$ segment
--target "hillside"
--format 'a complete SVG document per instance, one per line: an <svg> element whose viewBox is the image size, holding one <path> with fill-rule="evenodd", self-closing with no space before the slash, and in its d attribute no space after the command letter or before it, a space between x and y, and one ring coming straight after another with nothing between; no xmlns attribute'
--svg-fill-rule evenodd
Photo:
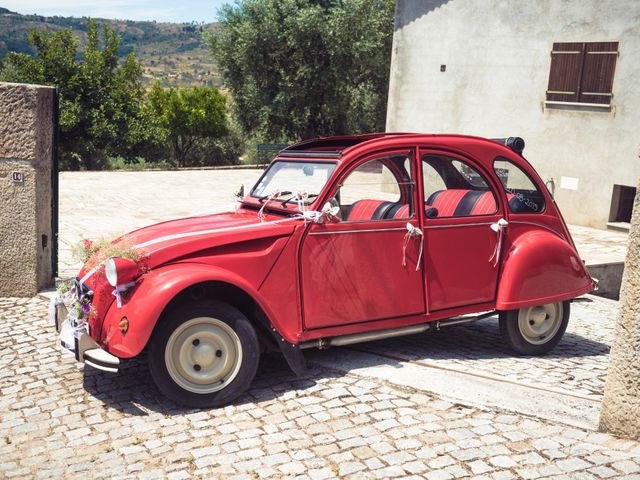
<svg viewBox="0 0 640 480"><path fill-rule="evenodd" d="M202 32L216 28L216 24L188 24L166 23L120 20L96 19L101 24L107 24L114 28L121 36L120 56L124 57L130 52L135 51L143 66L145 79L149 81L158 80L166 86L204 85L221 86L221 79L217 68L209 52L202 44ZM71 28L83 41L86 35L87 23L86 18L30 15L21 15L0 7L0 61L11 51L33 53L27 38L28 33L35 28L48 28L52 30Z"/></svg>

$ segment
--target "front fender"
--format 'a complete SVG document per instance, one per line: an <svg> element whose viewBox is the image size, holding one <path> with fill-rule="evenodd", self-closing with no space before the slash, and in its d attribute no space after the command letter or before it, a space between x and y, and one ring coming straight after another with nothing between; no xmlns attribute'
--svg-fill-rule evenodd
<svg viewBox="0 0 640 480"><path fill-rule="evenodd" d="M550 231L527 231L514 239L506 255L498 288L496 303L496 310L509 310L562 301L577 297L594 289L594 283L576 250L567 242Z"/></svg>
<svg viewBox="0 0 640 480"><path fill-rule="evenodd" d="M257 291L241 277L236 274L218 267L195 263L175 263L154 270L144 275L135 287L124 295L122 307L118 308L116 302L112 303L104 319L101 342L110 353L121 358L130 358L139 354L146 345L163 310L175 296L188 287L205 281L222 281L242 289L255 300L269 318L272 314L262 301ZM125 316L129 322L129 330L123 335L118 328L118 324Z"/></svg>

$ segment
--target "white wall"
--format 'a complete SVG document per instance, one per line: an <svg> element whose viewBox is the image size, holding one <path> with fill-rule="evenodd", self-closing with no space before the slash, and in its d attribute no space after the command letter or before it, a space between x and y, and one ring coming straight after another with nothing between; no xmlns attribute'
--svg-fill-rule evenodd
<svg viewBox="0 0 640 480"><path fill-rule="evenodd" d="M387 131L404 131L438 133L462 133L491 137L522 136L527 144L524 154L545 180L553 176L556 182L556 198L567 221L571 223L605 228L609 215L613 184L636 186L640 172L640 0L548 0L544 1L456 0L398 0L391 70L387 124ZM553 42L587 42L591 41L620 41L614 83L613 110L543 108L548 79ZM559 188L561 176L578 178L578 190ZM446 72L440 73L441 64L446 65Z"/></svg>

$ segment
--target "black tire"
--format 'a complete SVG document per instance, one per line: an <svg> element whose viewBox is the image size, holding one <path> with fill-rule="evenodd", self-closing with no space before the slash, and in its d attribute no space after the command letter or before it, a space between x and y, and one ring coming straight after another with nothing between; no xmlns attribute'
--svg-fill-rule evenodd
<svg viewBox="0 0 640 480"><path fill-rule="evenodd" d="M255 329L247 318L236 308L220 301L202 300L178 306L162 317L153 334L149 350L149 366L152 378L161 392L176 403L187 406L199 408L225 406L247 390L257 372L260 355L260 345ZM195 363L192 371L185 366L188 362ZM220 374L221 379L215 382L208 381Z"/></svg>
<svg viewBox="0 0 640 480"><path fill-rule="evenodd" d="M539 356L547 354L558 344L566 330L570 315L570 302L566 301L539 307L499 312L499 324L501 335L507 346L517 354L529 356ZM539 309L535 312L542 316L540 309L545 308L546 318L543 322L550 318L547 310L560 308L557 312L558 323L548 327L548 332L536 338L534 330L529 330L524 323L521 327L521 322L530 323L532 329L536 328L534 319L527 316L533 316L532 309Z"/></svg>

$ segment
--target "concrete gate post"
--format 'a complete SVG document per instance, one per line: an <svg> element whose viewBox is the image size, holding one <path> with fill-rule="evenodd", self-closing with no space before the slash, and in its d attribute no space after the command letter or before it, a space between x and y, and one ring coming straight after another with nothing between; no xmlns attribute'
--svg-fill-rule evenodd
<svg viewBox="0 0 640 480"><path fill-rule="evenodd" d="M611 352L600 421L600 429L623 437L636 439L640 439L640 193L635 198L622 286L615 337Z"/></svg>
<svg viewBox="0 0 640 480"><path fill-rule="evenodd" d="M53 284L52 254L54 241L52 223L52 180L54 133L54 114L55 88L21 84L0 83L0 296L33 296L40 290Z"/></svg>

